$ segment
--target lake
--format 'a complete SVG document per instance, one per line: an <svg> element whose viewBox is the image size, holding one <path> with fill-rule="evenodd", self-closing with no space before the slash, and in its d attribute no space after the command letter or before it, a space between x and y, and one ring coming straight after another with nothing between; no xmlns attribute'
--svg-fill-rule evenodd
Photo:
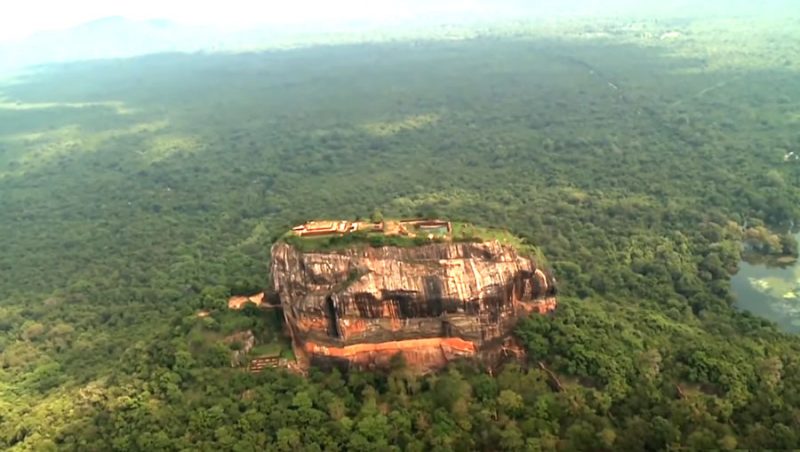
<svg viewBox="0 0 800 452"><path fill-rule="evenodd" d="M782 330L792 333L800 333L800 264L796 263L785 267L778 267L741 262L739 271L732 279L732 289L737 299L735 306L740 309L749 311L758 316L776 322Z"/></svg>

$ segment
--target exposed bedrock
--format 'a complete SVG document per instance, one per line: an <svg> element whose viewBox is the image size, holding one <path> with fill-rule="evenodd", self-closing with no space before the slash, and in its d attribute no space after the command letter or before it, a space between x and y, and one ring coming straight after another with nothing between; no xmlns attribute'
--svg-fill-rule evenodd
<svg viewBox="0 0 800 452"><path fill-rule="evenodd" d="M337 364L362 368L386 366L395 354L402 353L408 365L421 370L435 369L458 357L474 357L488 362L498 359L509 342L513 328L520 317L532 312L544 314L556 308L554 279L531 258L520 256L513 247L502 245L498 242L470 243L440 243L416 247L359 247L336 252L304 253L283 242L273 245L271 267L275 290L279 294L298 359L301 363Z"/></svg>

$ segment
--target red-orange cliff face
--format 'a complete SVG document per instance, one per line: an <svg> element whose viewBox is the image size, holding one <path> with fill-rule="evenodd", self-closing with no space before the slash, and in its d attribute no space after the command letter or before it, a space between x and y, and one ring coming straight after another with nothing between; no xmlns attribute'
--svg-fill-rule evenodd
<svg viewBox="0 0 800 452"><path fill-rule="evenodd" d="M287 325L292 335L296 355L301 363L338 364L363 368L386 366L394 355L401 352L409 366L422 370L437 368L458 357L472 357L492 361L498 358L511 336L511 331L520 317L532 313L548 313L556 308L554 279L531 259L518 255L514 248L496 242L474 243L438 243L416 247L356 247L340 251L303 253L286 243L280 242L273 246L271 268L275 289L280 297Z"/></svg>

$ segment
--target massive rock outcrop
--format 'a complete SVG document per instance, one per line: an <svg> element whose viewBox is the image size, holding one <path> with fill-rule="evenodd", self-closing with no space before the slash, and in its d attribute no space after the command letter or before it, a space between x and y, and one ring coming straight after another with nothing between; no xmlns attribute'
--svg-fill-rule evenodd
<svg viewBox="0 0 800 452"><path fill-rule="evenodd" d="M438 368L457 357L476 357L490 364L499 359L509 344L512 330L520 316L533 312L546 313L556 308L555 287L552 277L532 259L519 255L513 247L492 241L481 243L436 243L415 247L355 247L337 251L305 253L282 241L273 245L271 269L275 288L280 297L287 325L292 335L295 352L300 363L337 364L362 368L387 365L393 356L401 352L409 366L422 370Z"/></svg>

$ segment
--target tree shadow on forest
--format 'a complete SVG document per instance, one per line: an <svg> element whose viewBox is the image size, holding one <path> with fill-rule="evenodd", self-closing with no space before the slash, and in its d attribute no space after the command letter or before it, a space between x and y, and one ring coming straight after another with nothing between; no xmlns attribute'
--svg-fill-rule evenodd
<svg viewBox="0 0 800 452"><path fill-rule="evenodd" d="M753 109L764 103L790 108L797 88L791 71L777 70L704 73L705 60L672 55L671 49L588 41L476 39L468 41L349 45L239 54L164 54L118 60L104 60L46 66L11 85L0 87L0 94L11 102L25 104L50 103L55 107L30 110L0 110L0 174L3 169L3 148L16 150L16 159L29 148L7 143L14 136L49 132L69 125L88 133L111 132L140 124L164 121L170 126L159 131L168 147L177 139L206 145L192 156L194 160L262 159L272 170L256 165L262 171L313 177L322 181L354 176L348 170L371 165L370 174L409 176L404 141L410 133L380 137L368 131L371 124L393 124L426 115L440 119L417 132L439 143L436 149L414 149L415 154L429 161L417 180L435 184L438 167L459 158L466 141L481 137L465 127L483 132L504 131L522 126L541 135L561 136L565 147L590 150L600 141L626 134L658 135L690 150L702 144L704 136L692 129L718 128L727 133L742 129L742 121L752 121ZM486 152L471 158L477 166L507 167L510 162ZM186 163L186 154L165 152L158 165L176 167ZM23 172L26 180L64 168L56 162ZM128 137L126 144L139 148L152 145L150 132ZM356 180L361 191L378 182L367 176ZM575 157L563 152L538 165L547 169L555 159ZM75 153L72 157L90 164L97 157ZM775 118L759 117L766 132ZM103 147L104 153L120 152L113 142ZM257 177L245 169L245 174L231 174L228 178ZM108 104L120 105L132 114L121 114ZM131 154L128 149L117 159L125 163ZM89 104L80 108L58 107L72 104Z"/></svg>
<svg viewBox="0 0 800 452"><path fill-rule="evenodd" d="M584 94L585 106L598 106L592 96L649 114L679 103L689 102L731 81L743 81L738 85L753 88L768 83L777 89L774 95L784 100L797 89L775 81L788 80L793 71L776 70L703 73L706 61L692 57L676 57L668 47L640 47L635 45L585 41L475 39L455 42L426 42L413 44L371 44L310 47L303 49L234 54L161 54L127 59L91 61L44 66L10 85L0 87L0 94L12 103L30 104L45 103L54 107L29 110L0 109L0 134L39 132L72 124L89 131L108 130L141 118L120 115L102 103L115 102L147 118L170 116L181 129L194 130L205 127L197 121L212 120L224 131L247 130L263 125L284 126L295 132L299 130L291 124L311 118L323 128L355 122L364 123L377 117L425 114L437 109L468 108L492 102L513 102L515 98L536 98L536 90L561 89L553 94L568 101L576 99L571 90ZM573 84L552 84L560 76ZM90 107L69 108L60 106L83 103Z"/></svg>

